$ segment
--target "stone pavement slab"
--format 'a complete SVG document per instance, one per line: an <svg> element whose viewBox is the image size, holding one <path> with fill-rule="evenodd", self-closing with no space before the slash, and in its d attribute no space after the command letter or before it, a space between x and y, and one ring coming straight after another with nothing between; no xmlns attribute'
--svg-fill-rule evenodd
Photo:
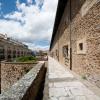
<svg viewBox="0 0 100 100"><path fill-rule="evenodd" d="M100 100L100 97L96 95L93 91L89 90L85 85L75 78L75 76L63 66L58 63L57 61L50 57L48 59L48 70L46 79L46 83L44 93L44 99L42 100Z"/></svg>

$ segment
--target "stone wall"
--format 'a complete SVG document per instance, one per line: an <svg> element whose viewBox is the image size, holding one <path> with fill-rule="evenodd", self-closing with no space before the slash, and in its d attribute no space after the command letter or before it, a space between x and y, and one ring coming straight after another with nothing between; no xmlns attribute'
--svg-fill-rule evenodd
<svg viewBox="0 0 100 100"><path fill-rule="evenodd" d="M13 85L13 86L6 91L2 92L0 95L0 100L42 100L41 93L40 95L41 91L41 83L42 85L44 78L45 80L45 76L46 70L44 62L40 62L36 65L26 74L18 81L14 84Z"/></svg>
<svg viewBox="0 0 100 100"><path fill-rule="evenodd" d="M20 63L16 62L18 63L8 62L1 62L1 90L3 91L9 88L16 82L25 74L32 68L34 68L32 67L36 64L32 63Z"/></svg>
<svg viewBox="0 0 100 100"><path fill-rule="evenodd" d="M94 83L99 87L100 87L100 30L96 29L97 26L100 26L100 2L95 2L94 6L92 3L92 7L88 10L84 16L82 16L82 9L83 9L82 7L80 11L73 20L71 24L72 26L72 51L73 57L72 57L73 59L72 60L73 70L79 74L83 76L81 77L85 77L89 80ZM83 51L81 50L83 52L78 53L78 49L79 43L78 45L79 41L81 43L83 43ZM88 7L90 7L89 4Z"/></svg>
<svg viewBox="0 0 100 100"><path fill-rule="evenodd" d="M69 68L70 66L70 36L71 34L72 59L72 67L73 71L74 71L79 74L84 78L84 77L86 78L93 83L95 83L99 88L100 86L100 0L92 0L92 2L91 2L88 0L86 0L86 1L80 9L79 11L73 19L72 22L67 26L68 27L64 26L64 19L66 19L67 14L66 16L65 12L67 12L67 4L65 10L59 26L58 31L59 31L56 35L56 37L58 40L55 44L51 51L55 52L56 50L57 49L59 53L59 58L58 58L60 63ZM66 45L68 45L68 55L66 58L63 54L63 47ZM84 11L83 9L87 4L87 7ZM66 28L64 30L64 27L66 27ZM58 47L56 46L58 43ZM66 63L67 61L67 65Z"/></svg>

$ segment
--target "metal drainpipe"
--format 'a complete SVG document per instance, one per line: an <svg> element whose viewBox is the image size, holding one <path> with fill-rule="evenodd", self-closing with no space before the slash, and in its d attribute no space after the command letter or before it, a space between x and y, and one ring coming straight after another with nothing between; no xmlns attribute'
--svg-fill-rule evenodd
<svg viewBox="0 0 100 100"><path fill-rule="evenodd" d="M72 70L72 41L71 36L72 32L71 34L71 0L70 1L70 5L69 6L70 10L70 14L69 12L70 16L69 20L70 24L69 22L70 28L70 70Z"/></svg>
<svg viewBox="0 0 100 100"><path fill-rule="evenodd" d="M60 34L59 36L59 29L58 31L58 62L59 60L59 54L60 50L59 45L59 38Z"/></svg>

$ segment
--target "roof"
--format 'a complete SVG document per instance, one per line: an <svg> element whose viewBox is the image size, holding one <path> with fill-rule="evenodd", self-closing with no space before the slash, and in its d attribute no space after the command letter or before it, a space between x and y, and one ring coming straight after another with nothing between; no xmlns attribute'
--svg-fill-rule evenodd
<svg viewBox="0 0 100 100"><path fill-rule="evenodd" d="M68 0L59 0L58 3L58 5L56 15L55 21L54 25L53 32L50 45L50 50L51 50L55 36L57 32L57 30L61 20L65 7Z"/></svg>

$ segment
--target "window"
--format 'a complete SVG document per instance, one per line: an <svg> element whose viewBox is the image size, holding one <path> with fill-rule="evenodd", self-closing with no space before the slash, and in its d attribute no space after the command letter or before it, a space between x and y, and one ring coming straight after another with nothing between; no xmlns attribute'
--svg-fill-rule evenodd
<svg viewBox="0 0 100 100"><path fill-rule="evenodd" d="M82 39L77 41L77 54L86 54L86 39L84 38Z"/></svg>
<svg viewBox="0 0 100 100"><path fill-rule="evenodd" d="M84 4L81 9L81 13L82 17L85 16L91 7L99 1L97 0L86 0Z"/></svg>
<svg viewBox="0 0 100 100"><path fill-rule="evenodd" d="M69 50L68 49L68 45L67 45L63 47L63 55L64 57L68 57Z"/></svg>
<svg viewBox="0 0 100 100"><path fill-rule="evenodd" d="M79 49L82 50L83 50L83 43L79 43Z"/></svg>

